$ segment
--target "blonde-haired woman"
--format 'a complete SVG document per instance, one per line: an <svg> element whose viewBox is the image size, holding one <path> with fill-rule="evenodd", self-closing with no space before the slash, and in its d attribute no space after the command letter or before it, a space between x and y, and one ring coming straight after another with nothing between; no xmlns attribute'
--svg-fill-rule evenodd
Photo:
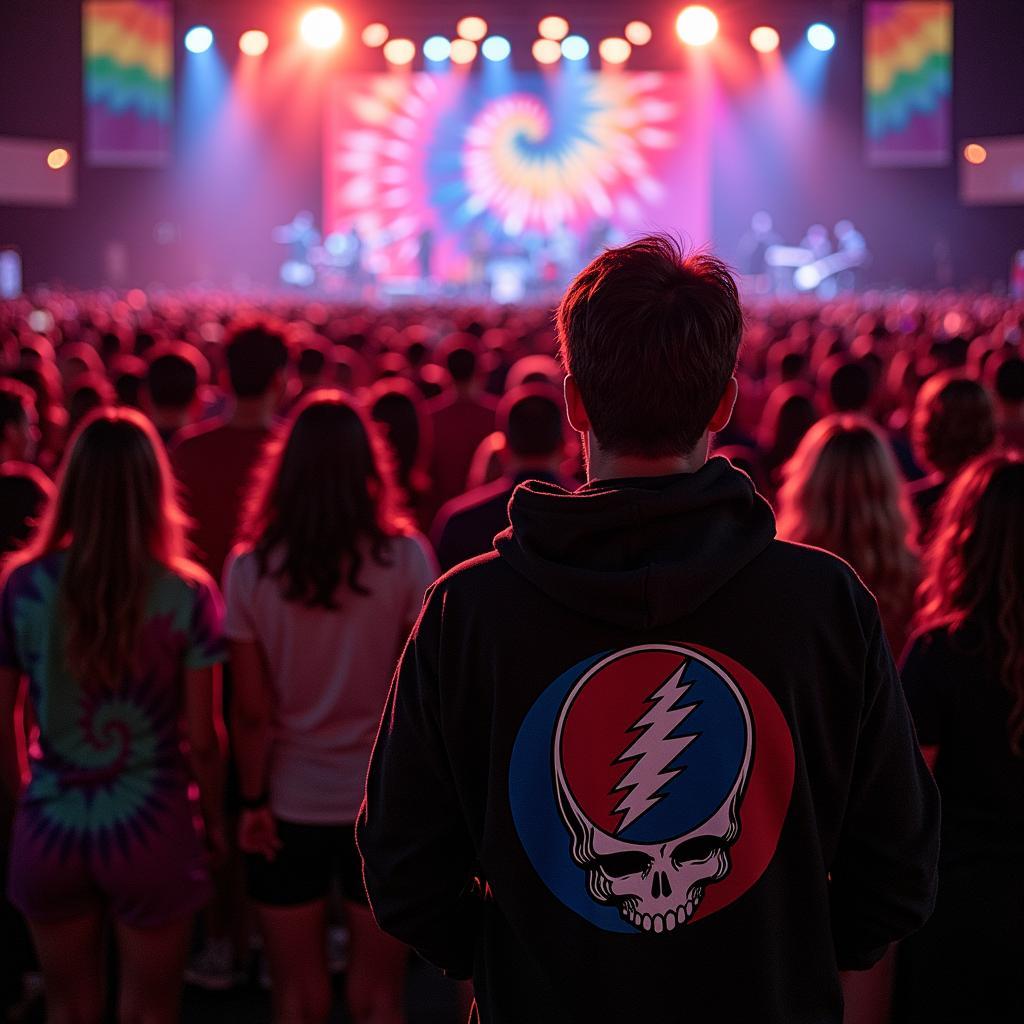
<svg viewBox="0 0 1024 1024"><path fill-rule="evenodd" d="M914 595L920 576L919 562L913 546L914 526L913 514L892 451L879 429L867 418L848 414L825 417L809 430L783 470L783 483L778 496L778 531L781 538L820 547L844 559L855 569L876 597L890 647L898 654L907 639L914 606Z"/></svg>

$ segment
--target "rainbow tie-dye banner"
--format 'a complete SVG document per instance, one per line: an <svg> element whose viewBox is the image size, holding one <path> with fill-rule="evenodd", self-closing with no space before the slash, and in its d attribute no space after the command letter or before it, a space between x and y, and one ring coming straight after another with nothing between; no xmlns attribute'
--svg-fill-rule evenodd
<svg viewBox="0 0 1024 1024"><path fill-rule="evenodd" d="M865 139L867 162L877 166L941 166L951 160L951 129L953 5L945 0L896 0L892 3L869 0L865 8Z"/></svg>
<svg viewBox="0 0 1024 1024"><path fill-rule="evenodd" d="M173 102L173 16L171 0L85 0L83 7L83 64L86 117L86 155L90 164L104 166L158 166L167 160L171 146L171 122Z"/></svg>

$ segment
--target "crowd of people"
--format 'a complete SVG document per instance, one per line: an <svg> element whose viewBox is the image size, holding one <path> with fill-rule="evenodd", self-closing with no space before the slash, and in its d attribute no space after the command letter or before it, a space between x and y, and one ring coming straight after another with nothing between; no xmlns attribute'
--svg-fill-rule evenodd
<svg viewBox="0 0 1024 1024"><path fill-rule="evenodd" d="M582 434L610 437L617 399L609 386L607 418L567 419L563 385L567 324L545 308L447 305L337 306L291 297L256 301L228 294L84 293L51 289L0 304L0 733L8 903L3 928L7 1003L14 1006L30 961L26 922L54 1024L99 1021L113 1001L123 1022L176 1022L183 979L225 989L248 971L251 935L259 930L276 1022L324 1022L331 1011L332 939L347 931L346 1001L352 1021L402 1022L408 950L368 898L355 834L370 760L396 666L431 584L455 565L490 551L518 486L540 480L539 494L573 492L587 481ZM714 465L728 459L773 507L777 537L839 555L874 594L884 635L877 650L896 654L920 746L944 802L935 914L863 980L847 981L848 1021L1020 1020L1019 965L1024 933L1024 304L990 295L903 294L755 302L745 310L732 414L709 405ZM119 990L108 993L104 933L113 921ZM650 437L679 414L650 391ZM605 339L630 360L629 332ZM364 840L372 850L382 834L370 816ZM615 533L565 541L613 545Z"/></svg>

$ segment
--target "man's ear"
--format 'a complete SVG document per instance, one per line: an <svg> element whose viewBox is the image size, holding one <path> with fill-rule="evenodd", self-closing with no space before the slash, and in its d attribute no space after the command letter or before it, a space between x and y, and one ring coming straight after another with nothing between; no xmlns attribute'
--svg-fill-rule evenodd
<svg viewBox="0 0 1024 1024"><path fill-rule="evenodd" d="M721 398L708 425L708 430L713 433L723 430L728 424L731 418L738 395L738 384L736 376L732 376L727 383Z"/></svg>
<svg viewBox="0 0 1024 1024"><path fill-rule="evenodd" d="M579 433L587 433L591 428L590 420L582 401L577 384L572 375L568 374L565 378L563 385L565 405L568 419L573 430Z"/></svg>

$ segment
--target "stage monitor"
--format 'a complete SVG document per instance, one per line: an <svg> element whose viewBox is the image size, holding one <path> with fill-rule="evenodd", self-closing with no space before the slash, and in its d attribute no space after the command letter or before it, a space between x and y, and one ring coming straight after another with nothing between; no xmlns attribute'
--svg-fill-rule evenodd
<svg viewBox="0 0 1024 1024"><path fill-rule="evenodd" d="M604 72L564 69L548 74L512 71L498 65L479 74L433 73L343 76L334 82L326 119L323 232L336 253L357 253L365 272L379 280L427 280L458 285L487 282L511 294L543 284L560 285L600 248L652 230L671 231L700 246L710 235L710 130L708 103L696 96L697 84L684 73Z"/></svg>

